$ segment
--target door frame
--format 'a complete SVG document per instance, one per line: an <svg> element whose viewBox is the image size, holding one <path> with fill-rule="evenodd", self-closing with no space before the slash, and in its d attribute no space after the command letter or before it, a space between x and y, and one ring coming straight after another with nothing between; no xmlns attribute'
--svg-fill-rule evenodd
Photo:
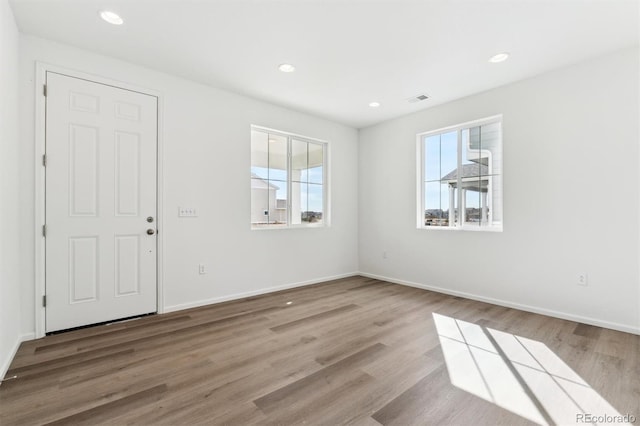
<svg viewBox="0 0 640 426"><path fill-rule="evenodd" d="M54 65L36 61L35 80L35 129L34 148L35 156L34 160L35 178L35 221L34 225L35 259L34 271L35 275L34 301L35 321L35 339L45 337L45 330L46 312L42 302L46 289L45 255L46 251L45 239L42 232L46 217L45 214L46 202L45 169L43 165L43 156L45 152L46 124L46 100L43 90L47 72L54 72L68 76L156 97L157 103L157 172L156 180L157 188L157 260L156 266L157 313L164 313L165 309L164 303L163 280L164 233L163 220L164 214L163 131L163 97L161 92L132 84Z"/></svg>

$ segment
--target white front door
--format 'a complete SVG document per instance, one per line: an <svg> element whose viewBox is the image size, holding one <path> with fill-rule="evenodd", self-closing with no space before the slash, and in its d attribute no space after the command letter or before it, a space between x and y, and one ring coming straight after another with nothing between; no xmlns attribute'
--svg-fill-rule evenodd
<svg viewBox="0 0 640 426"><path fill-rule="evenodd" d="M153 312L157 310L156 258L157 188L157 97L47 71L46 129L46 332L55 331Z"/></svg>

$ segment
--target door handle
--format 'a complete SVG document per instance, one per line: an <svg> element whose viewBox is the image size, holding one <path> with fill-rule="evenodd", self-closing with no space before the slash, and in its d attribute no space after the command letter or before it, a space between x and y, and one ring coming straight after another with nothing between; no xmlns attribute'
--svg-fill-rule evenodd
<svg viewBox="0 0 640 426"><path fill-rule="evenodd" d="M147 229L146 233L149 235L153 235L155 234L155 230L153 229Z"/></svg>

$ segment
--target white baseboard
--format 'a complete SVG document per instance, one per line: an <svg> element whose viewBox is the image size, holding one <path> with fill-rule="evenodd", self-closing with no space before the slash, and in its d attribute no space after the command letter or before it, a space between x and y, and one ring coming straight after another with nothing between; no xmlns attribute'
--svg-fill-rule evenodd
<svg viewBox="0 0 640 426"><path fill-rule="evenodd" d="M599 319L581 316L518 303L459 291L402 280L359 271L359 275L393 283L422 289L464 298L516 309L562 319L601 327L634 334L640 335L640 327L601 320Z"/></svg>
<svg viewBox="0 0 640 426"><path fill-rule="evenodd" d="M34 339L35 335L34 333L30 333L19 336L10 352L5 360L2 360L2 364L0 366L0 379L4 378L22 342ZM0 386L2 383L0 381Z"/></svg>
<svg viewBox="0 0 640 426"><path fill-rule="evenodd" d="M255 296L293 288L316 284L328 281L350 277L359 275L359 272L354 272L332 276L319 278L311 280L271 287L261 289L248 292L232 294L219 297L164 307L164 313L166 313L193 308L208 305Z"/></svg>

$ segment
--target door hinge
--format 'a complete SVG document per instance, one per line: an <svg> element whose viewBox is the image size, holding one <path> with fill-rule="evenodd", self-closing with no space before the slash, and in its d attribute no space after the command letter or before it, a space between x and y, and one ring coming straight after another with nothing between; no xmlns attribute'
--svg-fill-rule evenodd
<svg viewBox="0 0 640 426"><path fill-rule="evenodd" d="M43 225L42 228L42 236L45 237L46 237L46 225Z"/></svg>
<svg viewBox="0 0 640 426"><path fill-rule="evenodd" d="M47 84L43 85L43 96L45 96L46 98L47 94L47 85L45 85Z"/></svg>
<svg viewBox="0 0 640 426"><path fill-rule="evenodd" d="M42 306L45 307L46 307L46 295L43 295L42 300Z"/></svg>
<svg viewBox="0 0 640 426"><path fill-rule="evenodd" d="M46 154L42 156L42 164L45 168L47 165L47 158Z"/></svg>

